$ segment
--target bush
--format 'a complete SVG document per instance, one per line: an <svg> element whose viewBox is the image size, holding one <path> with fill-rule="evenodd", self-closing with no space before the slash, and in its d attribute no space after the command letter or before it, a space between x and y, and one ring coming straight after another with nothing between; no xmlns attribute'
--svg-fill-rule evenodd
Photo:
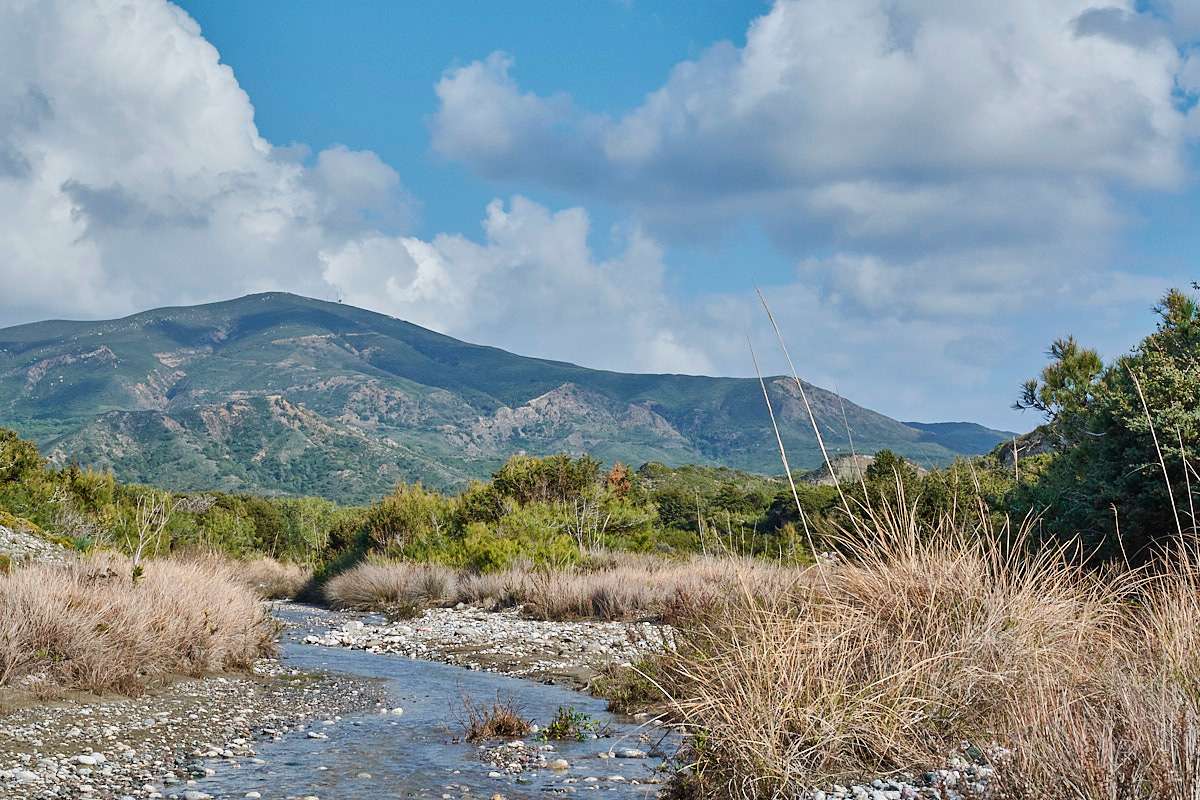
<svg viewBox="0 0 1200 800"><path fill-rule="evenodd" d="M198 676L235 669L248 669L257 658L273 653L275 626L252 591L242 585L229 565L210 559L170 559L146 561L142 575L135 583L131 563L108 553L82 562L59 565L31 565L0 578L0 685L24 688L49 697L65 690L136 693L178 674Z"/></svg>
<svg viewBox="0 0 1200 800"><path fill-rule="evenodd" d="M1107 651L1119 613L1107 588L1051 551L1024 561L975 532L917 528L911 515L880 528L854 531L851 560L835 567L814 567L789 591L765 596L747 579L744 590L676 631L677 652L665 656L659 669L677 715L700 736L693 740L696 776L708 797L786 797L813 783L936 767L964 741L991 743L1045 686L1079 687L1098 657Z"/></svg>
<svg viewBox="0 0 1200 800"><path fill-rule="evenodd" d="M590 457L573 458L567 455L540 457L518 455L510 458L493 476L492 485L497 493L522 505L530 503L570 503L600 481L600 462Z"/></svg>
<svg viewBox="0 0 1200 800"><path fill-rule="evenodd" d="M1179 291L1170 291L1157 308L1158 326L1130 353L1104 368L1095 351L1083 349L1072 338L1054 343L1050 353L1053 360L1038 378L1027 383L1016 406L1040 410L1047 417L1046 435L1056 446L1057 455L1030 484L1013 495L1015 512L1044 511L1045 527L1059 537L1083 536L1085 549L1106 556L1146 559L1183 531L1196 532L1192 479L1200 449L1200 307L1194 299Z"/></svg>
<svg viewBox="0 0 1200 800"><path fill-rule="evenodd" d="M363 524L369 535L372 547L379 553L394 557L421 551L434 552L446 546L455 514L455 503L441 494L426 490L418 484L400 486L389 496L368 510Z"/></svg>
<svg viewBox="0 0 1200 800"><path fill-rule="evenodd" d="M293 599L299 596L312 579L312 571L299 565L281 562L269 557L262 557L251 561L237 563L235 567L239 580L256 592L262 598L272 600Z"/></svg>
<svg viewBox="0 0 1200 800"><path fill-rule="evenodd" d="M552 719L540 733L540 738L547 741L554 740L565 740L584 741L590 737L604 735L604 728L592 717L588 714L577 711L572 707L566 707L560 706Z"/></svg>
<svg viewBox="0 0 1200 800"><path fill-rule="evenodd" d="M457 578L453 571L441 565L397 562L392 563L372 561L361 564L330 579L324 586L324 597L334 608L368 610L380 610L399 617L411 617L430 607L452 602L457 590Z"/></svg>
<svg viewBox="0 0 1200 800"><path fill-rule="evenodd" d="M464 713L461 723L464 731L464 738L470 742L476 742L499 738L516 738L526 736L532 729L532 722L523 717L512 700L502 701L498 694L496 700L490 705L476 703L468 696L463 697Z"/></svg>

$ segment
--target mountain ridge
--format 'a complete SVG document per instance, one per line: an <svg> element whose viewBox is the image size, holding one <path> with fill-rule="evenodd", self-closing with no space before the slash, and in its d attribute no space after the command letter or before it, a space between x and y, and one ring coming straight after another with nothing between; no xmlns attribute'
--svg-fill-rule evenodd
<svg viewBox="0 0 1200 800"><path fill-rule="evenodd" d="M605 461L711 464L778 473L777 450L757 379L667 374L623 373L519 355L486 345L468 343L377 312L273 291L205 305L167 307L100 322L49 320L0 329L0 423L33 437L52 459L112 468L122 479L159 483L177 488L322 494L355 502L379 495L398 480L419 480L450 489L487 474L512 453L588 452ZM888 447L921 464L932 465L988 450L1010 435L968 423L902 423L805 382L820 427L833 452L849 451L843 412L860 452ZM820 456L793 379L772 375L767 384L794 467L812 466Z"/></svg>

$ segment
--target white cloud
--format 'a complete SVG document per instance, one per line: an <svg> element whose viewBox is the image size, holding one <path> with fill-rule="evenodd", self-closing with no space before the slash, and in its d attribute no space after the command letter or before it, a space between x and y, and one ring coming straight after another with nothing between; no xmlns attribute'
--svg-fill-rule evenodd
<svg viewBox="0 0 1200 800"><path fill-rule="evenodd" d="M369 229L392 229L405 223L411 205L394 171L374 155L338 147L319 153L310 168L262 138L255 127L252 105L227 66L185 12L162 1L91 0L82 4L4 0L0 5L0 231L0 320L54 315L91 315L123 312L160 303L208 300L265 288L291 288L320 294L318 250Z"/></svg>
<svg viewBox="0 0 1200 800"><path fill-rule="evenodd" d="M460 235L442 234L427 242L411 237L372 237L322 253L325 280L338 288L346 302L378 308L419 324L479 342L502 345L515 351L586 363L591 366L648 371L712 372L713 364L702 351L677 335L684 326L679 310L666 299L663 284L664 267L660 247L637 230L628 235L616 257L600 260L589 245L590 221L579 207L555 212L518 195L506 207L498 200L488 205L482 244Z"/></svg>
<svg viewBox="0 0 1200 800"><path fill-rule="evenodd" d="M1186 183L1193 129L1176 90L1194 83L1164 18L1134 11L1132 0L1011 0L923 0L900 4L884 0L781 0L749 27L744 48L723 43L674 68L662 86L626 115L611 119L583 112L565 95L544 98L522 91L512 76L512 60L501 55L446 72L437 88L442 103L433 125L435 148L491 177L532 179L621 204L670 241L711 235L743 219L757 221L789 252L805 258L814 251L836 253L826 264L872 264L877 278L868 282L860 269L838 279L844 293L863 292L856 305L869 308L881 283L908 285L909 314L929 312L930 305L985 313L1004 305L1010 287L977 276L1001 261L1065 286L1103 264L1104 247L1124 221L1117 196L1122 190L1173 190ZM958 300L929 302L928 294L959 294ZM1177 3L1176 23L1187 15Z"/></svg>

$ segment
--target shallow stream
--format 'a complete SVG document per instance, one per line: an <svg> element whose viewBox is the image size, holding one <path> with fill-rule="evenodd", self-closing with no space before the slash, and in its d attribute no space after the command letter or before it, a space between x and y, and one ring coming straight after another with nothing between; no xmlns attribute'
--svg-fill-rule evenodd
<svg viewBox="0 0 1200 800"><path fill-rule="evenodd" d="M654 753L665 730L608 714L602 700L564 688L437 663L343 648L304 645L299 641L306 635L345 622L346 616L313 608L289 606L276 612L290 625L284 634L281 657L286 666L305 671L327 670L383 681L390 706L404 709L400 716L370 710L326 726L317 718L308 728L329 738L309 738L306 732L290 732L281 741L258 744L259 763L213 763L217 774L200 780L195 788L218 798L241 798L253 790L266 800L315 796L323 800L362 800L382 798L541 797L559 794L622 798L652 797L660 787L645 782L659 776L660 758L602 758L599 753L634 748ZM571 768L560 772L544 769L490 778L489 774L504 769L482 762L476 746L461 742L464 698L489 705L498 697L513 700L524 716L545 727L559 707L573 707L609 729L611 737L582 741L556 741L548 759L566 758ZM525 740L536 744L536 735Z"/></svg>

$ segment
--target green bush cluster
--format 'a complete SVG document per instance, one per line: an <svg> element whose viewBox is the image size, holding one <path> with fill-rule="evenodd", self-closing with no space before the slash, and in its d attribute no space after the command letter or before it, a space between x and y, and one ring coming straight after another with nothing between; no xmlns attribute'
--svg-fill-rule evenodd
<svg viewBox="0 0 1200 800"><path fill-rule="evenodd" d="M536 457L520 455L511 458L486 482L475 482L457 496L448 496L417 485L403 485L364 512L358 532L341 543L342 555L333 562L342 567L367 555L435 563L482 572L502 571L520 560L554 568L577 565L593 550L616 550L672 554L703 551L751 554L797 554L794 501L785 480L708 466L671 468L651 462L635 472L618 463L606 472L595 458L563 455ZM832 487L799 486L811 514L824 514L837 494Z"/></svg>
<svg viewBox="0 0 1200 800"><path fill-rule="evenodd" d="M456 497L405 484L363 513L359 536L348 543L350 547L389 558L431 562L486 572L504 570L520 559L547 566L564 566L576 563L588 548L645 549L652 545L653 509L632 503L627 497L630 487L618 479L625 474L619 466L609 475L602 474L598 460L561 455L542 458L515 456L497 471L490 483L475 482Z"/></svg>
<svg viewBox="0 0 1200 800"><path fill-rule="evenodd" d="M149 537L148 549L154 555L184 548L216 550L235 557L265 555L301 563L319 563L325 558L331 533L362 514L361 510L341 507L322 498L263 497L222 493L179 494L145 486L118 483L111 473L72 466L54 470L40 457L35 445L0 427L0 524L30 532L83 551L99 546L130 552Z"/></svg>
<svg viewBox="0 0 1200 800"><path fill-rule="evenodd" d="M1050 452L1021 463L1022 481L1008 501L1008 509L1017 514L1040 513L1045 535L1061 539L1077 537L1087 553L1105 557L1147 558L1180 532L1190 535L1198 526L1193 514L1198 502L1197 457L1200 453L1200 308L1195 297L1174 289L1159 302L1157 329L1124 355L1105 366L1098 354L1070 338L1058 341L1050 348L1050 362L1039 377L1026 383L1016 406L1042 412L1047 420L1038 434L1050 444Z"/></svg>

